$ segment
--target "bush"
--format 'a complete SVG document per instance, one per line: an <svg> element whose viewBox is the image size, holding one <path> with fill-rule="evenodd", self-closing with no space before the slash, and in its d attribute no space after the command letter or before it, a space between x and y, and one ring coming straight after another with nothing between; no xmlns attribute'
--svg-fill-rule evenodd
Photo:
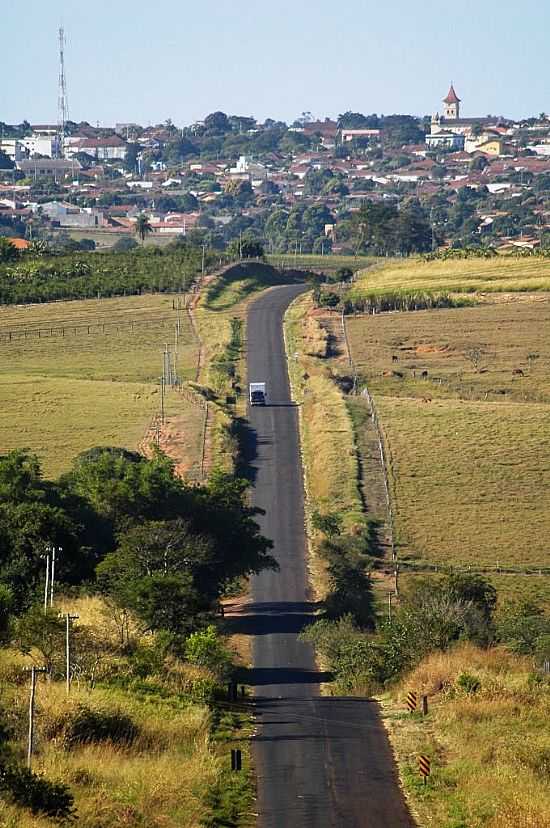
<svg viewBox="0 0 550 828"><path fill-rule="evenodd" d="M46 734L47 738L61 738L64 748L71 749L82 744L109 742L119 745L127 746L133 743L139 735L139 728L128 715L120 710L111 710L93 709L83 704L79 704L70 711L60 716L52 722Z"/></svg>
<svg viewBox="0 0 550 828"><path fill-rule="evenodd" d="M213 625L209 625L206 629L192 633L188 638L185 645L185 657L192 664L206 668L220 678L225 678L230 674L232 664L230 655L224 644Z"/></svg>
<svg viewBox="0 0 550 828"><path fill-rule="evenodd" d="M479 691L481 687L481 681L477 676L464 672L457 677L456 683L457 687L464 691L467 695L472 695Z"/></svg>
<svg viewBox="0 0 550 828"><path fill-rule="evenodd" d="M75 817L74 806L74 799L69 789L63 784L50 781L37 775L30 770L21 766L10 760L0 759L0 794L18 806L30 809L35 814L42 814L48 817L67 820Z"/></svg>

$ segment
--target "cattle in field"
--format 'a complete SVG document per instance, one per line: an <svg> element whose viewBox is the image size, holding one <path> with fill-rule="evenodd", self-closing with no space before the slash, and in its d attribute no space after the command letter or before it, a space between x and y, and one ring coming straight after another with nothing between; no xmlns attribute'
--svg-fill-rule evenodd
<svg viewBox="0 0 550 828"><path fill-rule="evenodd" d="M523 370L519 368L515 368L514 370L513 368L512 374L515 376L524 376L524 374Z"/></svg>

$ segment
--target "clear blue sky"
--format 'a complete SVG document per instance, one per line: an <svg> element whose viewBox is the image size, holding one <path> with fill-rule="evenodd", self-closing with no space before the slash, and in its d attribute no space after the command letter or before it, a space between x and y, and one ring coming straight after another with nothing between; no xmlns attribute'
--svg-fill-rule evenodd
<svg viewBox="0 0 550 828"><path fill-rule="evenodd" d="M514 118L550 110L549 48L550 0L502 0L500 4L444 0L245 0L94 0L85 3L74 0L2 0L0 35L1 54L0 121L56 122L57 107L57 28L62 21L67 33L66 65L71 118L110 125L119 120L154 124L171 117L177 125L188 124L219 108L227 113L292 120L307 109L317 116L333 116L348 109L362 112L427 114L439 108L452 78L466 115L503 114Z"/></svg>

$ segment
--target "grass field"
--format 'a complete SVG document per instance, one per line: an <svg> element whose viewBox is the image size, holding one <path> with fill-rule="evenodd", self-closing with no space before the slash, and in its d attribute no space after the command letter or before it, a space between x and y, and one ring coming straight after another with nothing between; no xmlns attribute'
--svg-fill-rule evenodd
<svg viewBox="0 0 550 828"><path fill-rule="evenodd" d="M349 256L305 254L296 256L293 254L280 254L266 256L268 262L277 267L281 266L286 268L309 269L331 273L343 267L351 268L353 271L365 268L378 260L374 257L362 256Z"/></svg>
<svg viewBox="0 0 550 828"><path fill-rule="evenodd" d="M514 657L502 649L480 650L471 645L462 645L447 653L435 653L428 657L383 700L383 712L400 767L401 776L419 825L431 828L550 828L550 788L548 772L550 737L547 725L549 710L548 684L539 673L536 681L531 658ZM409 689L429 696L429 715L425 718L405 712L404 700ZM422 753L431 759L432 774L427 785L423 786L417 767L417 757ZM472 676L479 682L479 689L473 694L462 689L458 680L463 673Z"/></svg>
<svg viewBox="0 0 550 828"><path fill-rule="evenodd" d="M65 470L74 455L95 445L118 445L136 449L152 416L160 407L159 376L162 371L161 353L166 343L174 343L176 313L172 308L172 296L154 295L101 300L86 300L0 308L0 393L3 404L0 409L0 453L18 447L28 447L39 455L46 476L55 476ZM182 314L178 347L178 369L182 379L194 378L197 349L187 317ZM185 402L173 393L167 396L167 415L181 415Z"/></svg>
<svg viewBox="0 0 550 828"><path fill-rule="evenodd" d="M352 353L360 378L367 381L382 420L390 462L390 475L400 559L447 566L539 568L549 566L547 539L550 528L550 300L546 294L535 297L520 296L469 308L395 313L350 318L347 324ZM517 577L495 573L494 578L503 595L536 593L547 604L550 600L550 578Z"/></svg>
<svg viewBox="0 0 550 828"><path fill-rule="evenodd" d="M414 258L403 261L390 260L387 264L380 263L359 276L351 291L351 295L360 295L364 293L392 291L446 291L451 293L488 292L550 291L550 260L542 258L519 258L502 256L489 259L469 259L454 261L438 261L426 262L419 258Z"/></svg>

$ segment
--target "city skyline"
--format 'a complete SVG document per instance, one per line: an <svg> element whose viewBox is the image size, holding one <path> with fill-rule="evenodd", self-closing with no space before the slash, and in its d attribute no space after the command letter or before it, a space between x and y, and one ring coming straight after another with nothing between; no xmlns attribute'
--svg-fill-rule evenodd
<svg viewBox="0 0 550 828"><path fill-rule="evenodd" d="M220 108L229 114L253 115L260 120L270 117L291 122L305 110L319 117L334 117L345 110L428 115L438 110L451 80L455 85L467 115L495 114L519 119L548 109L544 40L550 19L550 10L536 0L529 15L506 1L498 14L478 8L470 0L462 4L460 15L451 10L443 15L437 3L427 0L412 10L401 0L390 11L352 0L335 15L327 0L294 9L289 0L282 0L275 10L259 9L248 2L229 3L206 0L199 9L184 9L173 0L164 3L162 16L151 17L150 7L126 3L113 7L101 0L91 10L76 8L66 0L59 0L50 10L31 0L25 16L25 49L20 48L21 14L15 0L8 0L4 15L4 71L17 81L3 88L0 120L57 121L58 27L64 25L67 37L66 60L70 118L108 125L121 121L159 123L170 117L176 124L189 124Z"/></svg>

